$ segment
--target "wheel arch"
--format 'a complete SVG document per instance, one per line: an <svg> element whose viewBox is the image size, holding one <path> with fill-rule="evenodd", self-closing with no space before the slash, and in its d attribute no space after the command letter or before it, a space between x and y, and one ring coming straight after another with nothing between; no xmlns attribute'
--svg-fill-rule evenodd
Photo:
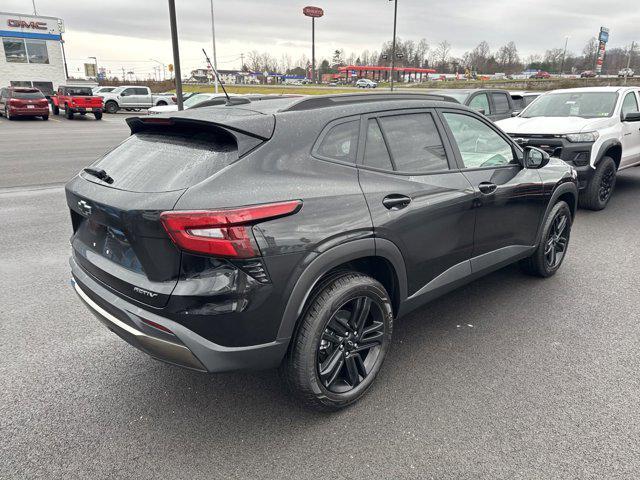
<svg viewBox="0 0 640 480"><path fill-rule="evenodd" d="M599 149L595 160L594 167L596 167L601 160L605 157L611 157L616 164L616 168L619 168L622 156L622 146L621 142L617 139L609 139L602 144Z"/></svg>
<svg viewBox="0 0 640 480"><path fill-rule="evenodd" d="M294 286L290 291L280 327L277 336L279 340L292 338L299 319L308 303L317 289L323 285L323 280L332 278L342 271L355 271L366 274L374 278L384 285L390 296L394 312L398 313L401 303L406 299L407 289L406 269L399 250L391 241L380 239L369 238L355 240L338 245L316 256L311 260L295 282Z"/></svg>
<svg viewBox="0 0 640 480"><path fill-rule="evenodd" d="M536 245L538 245L541 239L544 223L554 205L559 201L563 201L567 202L572 214L572 219L574 219L577 211L578 193L577 186L572 182L566 181L556 187L547 206L538 228L538 232L536 238Z"/></svg>

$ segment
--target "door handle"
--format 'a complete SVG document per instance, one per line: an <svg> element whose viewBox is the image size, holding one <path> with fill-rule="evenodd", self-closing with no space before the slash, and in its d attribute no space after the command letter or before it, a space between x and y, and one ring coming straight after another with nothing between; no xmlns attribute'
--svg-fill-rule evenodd
<svg viewBox="0 0 640 480"><path fill-rule="evenodd" d="M387 196L382 200L382 204L389 210L399 210L404 208L408 206L411 202L411 198L403 195L397 194L392 194Z"/></svg>
<svg viewBox="0 0 640 480"><path fill-rule="evenodd" d="M493 183L489 182L483 182L478 185L480 192L487 195L491 194L495 192L497 188L497 185Z"/></svg>

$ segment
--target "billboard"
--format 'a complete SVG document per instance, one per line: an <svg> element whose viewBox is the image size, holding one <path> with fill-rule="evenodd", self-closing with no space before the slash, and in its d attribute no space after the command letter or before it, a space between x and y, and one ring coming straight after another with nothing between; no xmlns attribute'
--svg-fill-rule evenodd
<svg viewBox="0 0 640 480"><path fill-rule="evenodd" d="M313 6L308 6L303 8L303 13L305 16L317 18L321 17L325 14L322 8Z"/></svg>

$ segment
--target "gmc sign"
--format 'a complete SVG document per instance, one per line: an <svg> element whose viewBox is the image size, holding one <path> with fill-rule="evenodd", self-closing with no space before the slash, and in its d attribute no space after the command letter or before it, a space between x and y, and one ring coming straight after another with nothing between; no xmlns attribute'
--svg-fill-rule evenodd
<svg viewBox="0 0 640 480"><path fill-rule="evenodd" d="M12 19L8 19L7 23L9 27L18 28L34 29L41 30L47 30L47 26L46 22L40 22L32 21L28 22L23 20Z"/></svg>

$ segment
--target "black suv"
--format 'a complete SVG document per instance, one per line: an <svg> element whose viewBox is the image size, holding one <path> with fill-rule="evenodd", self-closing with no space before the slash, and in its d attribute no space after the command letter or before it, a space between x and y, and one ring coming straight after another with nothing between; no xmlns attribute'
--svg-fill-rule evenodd
<svg viewBox="0 0 640 480"><path fill-rule="evenodd" d="M152 117L127 119L133 135L70 181L65 188L73 226L71 268L76 292L100 321L126 341L160 360L200 371L217 372L241 369L280 367L286 382L306 404L323 409L339 408L357 400L372 383L390 347L393 321L449 290L518 260L528 273L548 278L558 270L566 253L577 199L576 176L573 168L535 148L521 148L483 116L461 105L418 95L366 94L276 99L246 104L208 107Z"/></svg>

